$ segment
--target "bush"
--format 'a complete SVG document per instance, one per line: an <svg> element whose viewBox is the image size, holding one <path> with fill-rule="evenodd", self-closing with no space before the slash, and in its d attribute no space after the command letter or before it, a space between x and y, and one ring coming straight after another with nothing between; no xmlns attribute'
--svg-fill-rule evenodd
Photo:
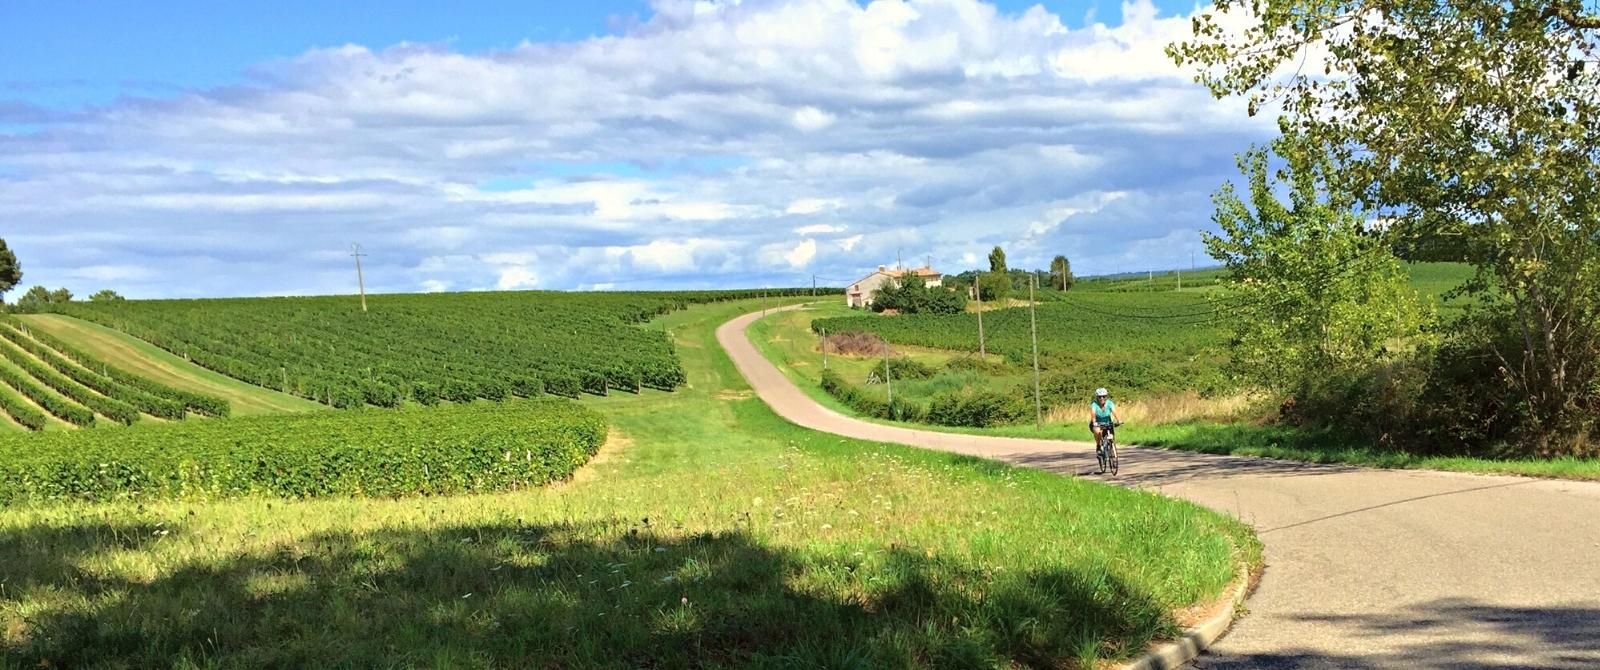
<svg viewBox="0 0 1600 670"><path fill-rule="evenodd" d="M597 413L567 401L538 400L427 409L375 410L253 417L216 421L144 424L117 431L83 430L0 437L0 506L58 500L207 499L264 494L292 498L335 496L403 496L504 490L543 485L569 476L602 445L608 429Z"/></svg>
<svg viewBox="0 0 1600 670"><path fill-rule="evenodd" d="M984 389L966 389L935 396L930 403L927 416L931 423L950 426L985 427L1013 423L1028 415L1028 409L1020 396Z"/></svg>
<svg viewBox="0 0 1600 670"><path fill-rule="evenodd" d="M1011 368L1002 361L991 361L973 356L962 356L946 361L945 369L955 372L973 372L990 375L999 375L1008 373Z"/></svg>
<svg viewBox="0 0 1600 670"><path fill-rule="evenodd" d="M886 361L881 361L871 369L871 374L880 380L884 380L886 371L891 374L890 380L901 380L926 379L933 377L936 372L933 368L913 359L901 357L897 357Z"/></svg>
<svg viewBox="0 0 1600 670"><path fill-rule="evenodd" d="M870 417L910 422L921 422L927 418L927 408L916 403L902 398L896 398L893 403L875 397L850 384L841 376L831 370L825 370L821 377L821 385L824 390L859 414Z"/></svg>

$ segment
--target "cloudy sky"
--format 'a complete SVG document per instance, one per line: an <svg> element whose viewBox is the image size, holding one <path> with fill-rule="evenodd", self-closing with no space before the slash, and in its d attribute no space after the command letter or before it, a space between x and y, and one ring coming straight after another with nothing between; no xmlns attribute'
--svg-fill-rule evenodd
<svg viewBox="0 0 1600 670"><path fill-rule="evenodd" d="M461 2L274 2L271 9L216 8L212 2L112 3L0 2L0 233L24 262L25 283L68 287L81 294L110 286L133 298L354 292L349 245L363 245L369 291L738 287L843 283L899 256L948 271L978 266L990 246L1004 245L1014 266L1042 266L1056 253L1068 254L1079 274L1186 267L1210 216L1209 194L1234 174L1233 155L1271 131L1234 101L1215 101L1163 56L1162 46L1185 35L1194 4L927 0L708 0Z"/></svg>

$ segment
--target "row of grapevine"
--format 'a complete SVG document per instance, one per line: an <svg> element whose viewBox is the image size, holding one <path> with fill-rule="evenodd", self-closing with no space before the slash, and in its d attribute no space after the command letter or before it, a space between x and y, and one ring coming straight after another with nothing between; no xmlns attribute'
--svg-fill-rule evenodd
<svg viewBox="0 0 1600 670"><path fill-rule="evenodd" d="M27 402L7 385L0 384L0 410L13 419L16 423L29 430L36 431L43 430L47 424L48 419L46 414Z"/></svg>
<svg viewBox="0 0 1600 670"><path fill-rule="evenodd" d="M764 296L811 295L810 288L785 290L611 293L506 292L370 296L370 311L363 313L349 297L177 300L71 304L60 307L65 313L123 331L212 370L247 382L342 408L525 397L547 394L574 397L583 393L604 395L612 391L672 390L686 382L672 343L663 332L634 326L690 304Z"/></svg>
<svg viewBox="0 0 1600 670"><path fill-rule="evenodd" d="M0 354L38 381L58 393L100 415L126 425L130 425L139 419L139 412L133 406L98 393L38 361L9 339L0 337ZM8 329L0 325L0 333Z"/></svg>
<svg viewBox="0 0 1600 670"><path fill-rule="evenodd" d="M186 409L182 401L156 396L73 362L43 342L30 336L16 324L6 321L0 321L0 336L42 361L55 371L88 388L106 397L123 403L140 412L163 419L178 420L186 417Z"/></svg>
<svg viewBox="0 0 1600 670"><path fill-rule="evenodd" d="M38 383L21 369L8 361L0 362L0 382L8 386L52 415L74 425L81 426L93 425L95 417L93 412L68 400ZM22 418L13 416L21 422Z"/></svg>
<svg viewBox="0 0 1600 670"><path fill-rule="evenodd" d="M138 407L141 411L161 418L181 419L190 411L213 417L226 417L232 412L229 402L224 398L172 388L141 376L121 370L53 335L36 329L27 329L23 334L13 323L0 323L0 334L46 359L52 366L85 385ZM13 333L24 335L18 339ZM30 345L23 342L37 342Z"/></svg>
<svg viewBox="0 0 1600 670"><path fill-rule="evenodd" d="M332 496L399 496L491 491L539 486L568 477L600 448L608 432L602 416L574 402L547 399L499 404L477 404L389 412L373 410L142 424L121 430L64 431L0 437L0 507L62 500L205 499L258 495L304 498Z"/></svg>

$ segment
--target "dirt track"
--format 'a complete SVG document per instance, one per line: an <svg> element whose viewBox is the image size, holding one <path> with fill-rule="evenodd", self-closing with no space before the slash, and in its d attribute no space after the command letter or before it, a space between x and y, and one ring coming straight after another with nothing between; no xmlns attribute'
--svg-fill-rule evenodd
<svg viewBox="0 0 1600 670"><path fill-rule="evenodd" d="M1250 611L1196 668L1600 668L1600 484L1417 471L1396 471L1126 448L1116 483L1153 489L1235 515L1253 525L1266 545L1267 572L1248 606ZM745 330L761 313L736 318L718 329L717 338L755 392L781 416L804 427L845 436L971 454L1072 475L1093 476L1092 445L1085 443L960 435L883 425L844 416L820 406L803 393L750 343Z"/></svg>

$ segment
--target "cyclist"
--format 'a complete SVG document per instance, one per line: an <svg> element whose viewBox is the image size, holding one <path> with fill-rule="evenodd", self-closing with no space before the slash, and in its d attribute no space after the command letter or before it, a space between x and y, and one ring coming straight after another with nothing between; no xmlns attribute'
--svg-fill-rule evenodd
<svg viewBox="0 0 1600 670"><path fill-rule="evenodd" d="M1101 444L1102 437L1106 431L1114 431L1115 425L1120 424L1120 417L1116 412L1114 402L1109 399L1108 391L1104 388L1098 388L1091 403L1089 419L1089 427L1094 436L1097 450Z"/></svg>

